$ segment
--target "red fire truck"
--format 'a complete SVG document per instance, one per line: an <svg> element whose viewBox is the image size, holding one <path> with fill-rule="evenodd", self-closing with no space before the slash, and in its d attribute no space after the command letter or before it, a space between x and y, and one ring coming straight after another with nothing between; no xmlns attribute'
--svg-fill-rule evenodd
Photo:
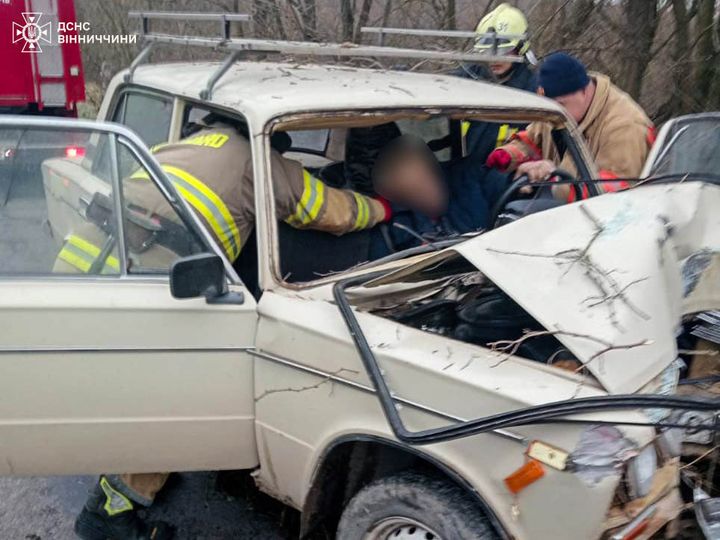
<svg viewBox="0 0 720 540"><path fill-rule="evenodd" d="M36 114L58 116L77 116L77 104L85 99L85 89L80 47L76 40L66 40L73 32L58 33L59 28L76 28L76 14L73 0L0 0L0 50L3 66L0 82L0 113L11 114Z"/></svg>

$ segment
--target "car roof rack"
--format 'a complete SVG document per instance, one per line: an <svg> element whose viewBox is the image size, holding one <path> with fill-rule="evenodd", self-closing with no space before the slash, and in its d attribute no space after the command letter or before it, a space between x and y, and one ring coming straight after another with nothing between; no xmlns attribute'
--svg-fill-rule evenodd
<svg viewBox="0 0 720 540"><path fill-rule="evenodd" d="M365 34L378 34L378 45L384 45L385 36L390 35L398 35L411 36L425 38L443 38L448 39L477 40L483 38L493 41L490 49L491 55L497 55L501 39L509 39L528 40L527 34L513 34L499 33L494 31L480 34L473 31L451 30L425 29L397 28L391 27L362 27L360 31Z"/></svg>
<svg viewBox="0 0 720 540"><path fill-rule="evenodd" d="M350 43L313 42L231 37L230 23L251 21L251 17L246 14L224 13L196 13L174 12L130 11L128 17L140 19L140 30L138 34L145 46L131 64L125 78L125 82L130 82L137 67L144 63L157 44L168 44L201 47L230 53L208 80L206 87L200 94L201 98L207 100L211 99L213 88L218 81L236 61L250 53L276 54L339 58L395 58L476 63L510 62L519 63L524 61L523 57L512 55L481 54L474 52L440 51L393 47L381 45L361 45ZM220 23L220 33L216 36L192 36L150 32L150 20L214 21ZM383 33L398 33L404 29L387 29L382 29ZM411 35L429 35L427 30L409 30L423 33ZM448 34L448 31L433 31Z"/></svg>

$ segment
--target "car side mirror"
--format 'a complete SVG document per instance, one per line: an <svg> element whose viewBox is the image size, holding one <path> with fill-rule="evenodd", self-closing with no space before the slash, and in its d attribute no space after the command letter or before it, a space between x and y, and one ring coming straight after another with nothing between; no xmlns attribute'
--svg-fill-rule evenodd
<svg viewBox="0 0 720 540"><path fill-rule="evenodd" d="M224 267L221 257L215 254L202 253L175 260L170 269L170 287L172 296L179 299L203 297L210 299L220 297L227 294Z"/></svg>

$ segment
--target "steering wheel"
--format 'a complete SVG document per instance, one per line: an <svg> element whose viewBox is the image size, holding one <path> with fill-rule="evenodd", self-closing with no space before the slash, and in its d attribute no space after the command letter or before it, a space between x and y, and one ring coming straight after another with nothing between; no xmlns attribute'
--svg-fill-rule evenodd
<svg viewBox="0 0 720 540"><path fill-rule="evenodd" d="M488 230L495 228L499 217L501 213L506 206L515 195L522 187L535 185L529 181L528 175L522 175L512 182L508 188L504 191L498 199L491 212ZM573 176L568 172L562 169L556 169L549 177L556 177L572 186L575 191L576 200L581 200L583 195L581 186ZM592 195L596 194L594 188Z"/></svg>

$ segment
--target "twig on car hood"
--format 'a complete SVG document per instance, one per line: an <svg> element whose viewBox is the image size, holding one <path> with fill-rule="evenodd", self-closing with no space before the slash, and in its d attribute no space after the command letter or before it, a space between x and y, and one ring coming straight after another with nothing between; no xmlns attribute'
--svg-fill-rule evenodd
<svg viewBox="0 0 720 540"><path fill-rule="evenodd" d="M588 359L577 371L581 370L591 362L606 353L615 350L624 350L631 349L651 344L653 341L647 340L625 344L614 344L598 337L587 334L558 330L551 331L547 330L539 331L526 331L520 338L513 340L501 340L493 342L487 344L492 351L503 353L504 356L496 363L490 367L496 367L512 356L516 354L521 345L526 341L533 338L544 336L562 336L579 338L588 340L598 344L604 347L588 358Z"/></svg>
<svg viewBox="0 0 720 540"><path fill-rule="evenodd" d="M552 259L559 265L567 265L563 275L567 275L577 264L582 268L586 277L591 281L600 293L587 298L582 302L590 308L603 305L607 306L611 324L617 328L621 328L616 307L616 301L622 303L640 318L648 320L649 316L631 301L627 295L628 289L649 279L645 277L636 279L623 286L613 275L618 269L606 269L599 265L590 255L590 251L595 242L605 231L604 226L597 217L593 215L585 205L580 205L579 209L592 225L594 230L588 241L583 247L564 250L551 254L533 253L501 250L493 248L487 248L489 252L527 257Z"/></svg>

